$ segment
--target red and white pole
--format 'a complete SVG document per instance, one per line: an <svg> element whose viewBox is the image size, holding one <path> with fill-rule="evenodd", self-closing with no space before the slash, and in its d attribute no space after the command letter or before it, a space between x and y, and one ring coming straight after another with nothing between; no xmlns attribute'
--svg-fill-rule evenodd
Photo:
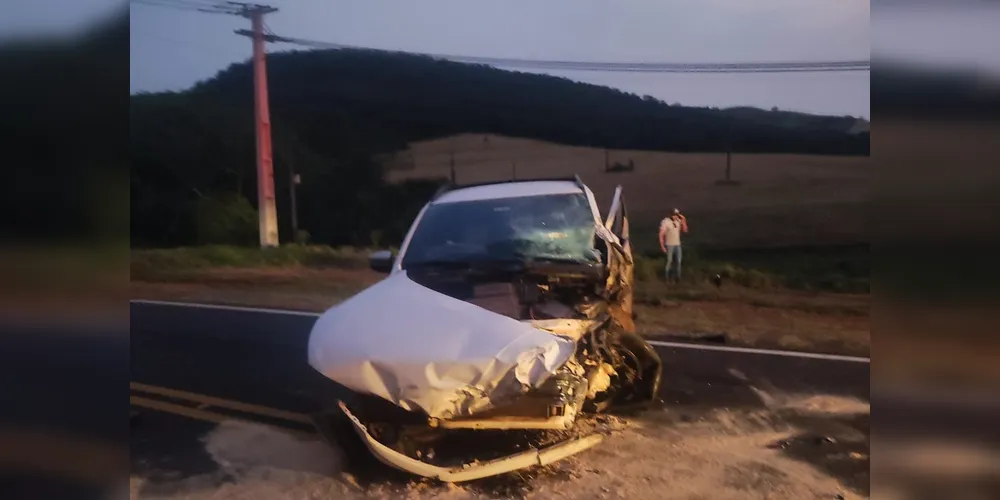
<svg viewBox="0 0 1000 500"><path fill-rule="evenodd" d="M261 248L274 247L279 245L275 196L271 134L271 126L269 110L263 22L263 16L267 11L261 8L252 8L248 13L252 23L253 58L256 136L256 158L258 193L259 237Z"/></svg>

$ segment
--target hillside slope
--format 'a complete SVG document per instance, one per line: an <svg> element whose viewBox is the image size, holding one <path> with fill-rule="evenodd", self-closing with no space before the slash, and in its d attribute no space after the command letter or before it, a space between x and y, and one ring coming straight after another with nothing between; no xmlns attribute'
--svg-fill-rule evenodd
<svg viewBox="0 0 1000 500"><path fill-rule="evenodd" d="M741 108L730 110L670 106L656 99L554 77L437 60L405 54L355 50L280 52L269 56L268 65L275 174L281 240L291 241L289 180L292 169L304 179L298 190L298 218L315 242L335 244L368 244L374 239L388 242L400 238L418 205L432 193L436 182L423 180L385 185L380 160L414 143L466 133L503 135L578 147L677 152L720 151L814 154L861 158L869 154L869 135L847 133L856 121L849 117L825 117ZM252 243L256 185L254 168L253 81L249 62L231 65L214 77L183 92L134 95L130 97L131 229L133 244L158 246L217 242Z"/></svg>
<svg viewBox="0 0 1000 500"><path fill-rule="evenodd" d="M635 238L633 244L641 250L656 249L656 224L675 207L689 215L692 229L685 240L700 247L776 247L826 245L851 245L869 241L867 216L875 174L871 157L776 154L732 154L732 183L725 184L726 155L721 153L684 153L590 148L493 135L466 134L415 143L389 161L388 181L448 178L453 164L458 184L504 180L579 176L592 189L600 206L608 207L616 186L622 185ZM633 163L634 172L605 172L605 159L610 163Z"/></svg>
<svg viewBox="0 0 1000 500"><path fill-rule="evenodd" d="M339 142L330 135L346 136L378 149L394 148L410 142L466 132L478 132L539 139L566 144L632 149L683 151L724 151L729 144L735 151L819 154L868 154L868 140L847 133L856 120L849 117L828 117L740 108L724 110L668 105L651 97L641 97L614 89L550 76L501 70L487 66L456 63L407 54L356 50L278 52L268 58L271 104L276 117L293 124L307 142L322 153L324 141ZM248 105L252 89L251 66L241 62L219 73L216 77L195 87L191 93L236 105Z"/></svg>

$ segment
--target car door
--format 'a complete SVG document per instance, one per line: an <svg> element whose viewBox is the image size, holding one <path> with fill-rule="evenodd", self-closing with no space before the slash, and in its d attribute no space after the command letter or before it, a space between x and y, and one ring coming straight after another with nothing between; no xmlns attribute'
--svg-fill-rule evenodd
<svg viewBox="0 0 1000 500"><path fill-rule="evenodd" d="M612 272L617 281L618 289L614 294L623 314L619 319L625 327L634 331L633 310L634 267L627 212L622 187L618 185L615 190L612 201L604 221L604 227L617 237L623 254L619 260L613 264Z"/></svg>
<svg viewBox="0 0 1000 500"><path fill-rule="evenodd" d="M622 187L618 185L615 190L610 207L607 213L604 223L606 228L618 237L620 243L625 250L628 256L631 257L631 249L629 240L628 223Z"/></svg>

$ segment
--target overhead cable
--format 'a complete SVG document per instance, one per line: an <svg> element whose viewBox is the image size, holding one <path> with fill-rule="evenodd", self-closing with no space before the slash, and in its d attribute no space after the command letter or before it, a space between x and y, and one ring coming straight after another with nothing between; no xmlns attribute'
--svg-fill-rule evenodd
<svg viewBox="0 0 1000 500"><path fill-rule="evenodd" d="M270 42L292 44L312 48L342 50L364 50L391 53L402 53L462 63L486 65L497 67L545 71L571 71L649 73L798 73L870 71L870 60L820 61L752 62L699 63L653 62L612 62L557 60L544 60L440 54L381 49L277 35L268 27L265 32L265 39ZM247 8L256 5L239 2L206 0L129 0L133 3L182 10L222 14L245 15ZM247 35L246 30L237 30L239 34Z"/></svg>
<svg viewBox="0 0 1000 500"><path fill-rule="evenodd" d="M654 62L602 62L555 60L542 60L452 55L414 52L394 51L292 37L270 34L267 40L273 42L286 43L315 48L332 49L373 50L381 52L392 52L409 54L456 62L514 68L546 70L625 72L664 73L762 73L870 71L870 60L840 61L743 62L729 63L676 63Z"/></svg>

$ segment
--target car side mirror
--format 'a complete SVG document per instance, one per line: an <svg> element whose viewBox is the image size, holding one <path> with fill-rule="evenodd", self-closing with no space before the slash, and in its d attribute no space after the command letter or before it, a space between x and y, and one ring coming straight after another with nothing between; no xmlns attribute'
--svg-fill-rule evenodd
<svg viewBox="0 0 1000 500"><path fill-rule="evenodd" d="M391 273L395 257L392 251L388 250L380 250L369 255L369 265L372 270L381 273Z"/></svg>

